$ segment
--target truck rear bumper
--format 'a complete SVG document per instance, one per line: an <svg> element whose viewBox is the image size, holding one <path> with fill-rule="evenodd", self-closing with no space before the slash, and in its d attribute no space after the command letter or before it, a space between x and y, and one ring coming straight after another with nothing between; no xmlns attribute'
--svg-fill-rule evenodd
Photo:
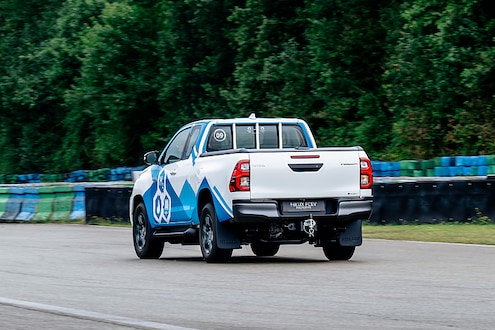
<svg viewBox="0 0 495 330"><path fill-rule="evenodd" d="M308 212L283 212L279 202L274 200L260 201L234 201L233 206L233 212L234 216L231 222L238 223L263 223L275 221L306 219L310 217L316 220L341 222L340 221L350 222L357 220L367 220L371 216L373 199L371 198L361 198L357 199L340 199L326 200L325 203L334 205L331 207L326 207L324 211Z"/></svg>

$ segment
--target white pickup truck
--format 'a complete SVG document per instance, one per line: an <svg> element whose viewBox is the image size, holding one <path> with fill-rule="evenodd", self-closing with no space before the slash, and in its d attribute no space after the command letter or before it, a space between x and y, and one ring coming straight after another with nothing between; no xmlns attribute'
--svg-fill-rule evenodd
<svg viewBox="0 0 495 330"><path fill-rule="evenodd" d="M254 254L258 256L272 256L277 253L281 244L299 244L308 242L322 248L328 260L347 260L351 258L356 247L362 244L362 220L368 220L372 211L372 170L370 160L361 147L340 147L318 148L307 124L301 119L257 118L253 114L248 118L201 120L183 126L162 151L152 151L145 154L144 159L150 166L141 172L134 185L129 206L135 252L139 258L160 258L165 243L199 244L205 262L224 262L230 259L233 250L249 243Z"/></svg>

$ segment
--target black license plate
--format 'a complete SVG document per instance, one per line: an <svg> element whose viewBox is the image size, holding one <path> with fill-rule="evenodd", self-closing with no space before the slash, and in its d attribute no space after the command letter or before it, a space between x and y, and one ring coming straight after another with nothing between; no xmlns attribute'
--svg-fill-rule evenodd
<svg viewBox="0 0 495 330"><path fill-rule="evenodd" d="M306 200L304 201L284 201L282 205L283 207L283 212L293 213L302 212L321 212L325 211L325 202L321 200Z"/></svg>

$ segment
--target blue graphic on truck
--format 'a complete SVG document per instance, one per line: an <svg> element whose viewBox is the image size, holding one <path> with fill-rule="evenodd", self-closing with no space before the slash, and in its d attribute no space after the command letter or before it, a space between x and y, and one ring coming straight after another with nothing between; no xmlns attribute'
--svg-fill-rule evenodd
<svg viewBox="0 0 495 330"><path fill-rule="evenodd" d="M170 223L171 205L171 200L170 196L167 192L166 185L167 177L165 168L162 168L158 175L157 182L157 188L155 194L153 197L153 217L157 223Z"/></svg>

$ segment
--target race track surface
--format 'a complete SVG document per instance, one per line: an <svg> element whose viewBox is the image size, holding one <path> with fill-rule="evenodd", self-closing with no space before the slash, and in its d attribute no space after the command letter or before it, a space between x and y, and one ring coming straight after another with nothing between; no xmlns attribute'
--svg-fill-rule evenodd
<svg viewBox="0 0 495 330"><path fill-rule="evenodd" d="M276 257L260 258L254 256L249 247L234 251L232 260L225 264L206 264L201 260L199 246L166 245L161 260L139 260L133 252L131 228L62 224L26 224L0 223L0 329L116 329L355 329L493 329L495 324L495 247L452 244L375 240L366 240L349 262L328 262L321 249L308 245L282 246Z"/></svg>

